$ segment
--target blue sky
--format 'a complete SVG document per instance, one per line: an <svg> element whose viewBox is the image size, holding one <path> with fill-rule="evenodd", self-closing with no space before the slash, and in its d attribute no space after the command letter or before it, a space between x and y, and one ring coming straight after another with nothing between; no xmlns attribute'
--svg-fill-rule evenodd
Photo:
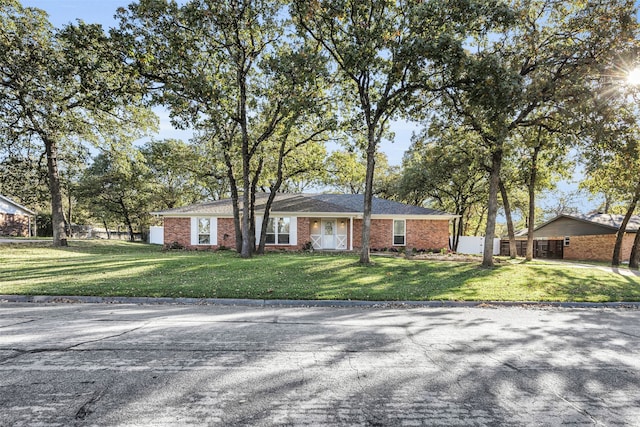
<svg viewBox="0 0 640 427"><path fill-rule="evenodd" d="M46 11L49 15L50 22L57 27L80 19L88 23L100 23L106 28L117 25L114 16L116 8L130 4L131 0L21 0L22 5L28 7L36 7ZM409 148L412 133L419 128L414 124L399 121L392 124L392 130L395 134L394 142L384 141L381 146L381 150L388 156L391 165L401 165L403 153ZM177 130L172 127L165 111L159 109L155 111L160 116L160 133L154 137L157 139L172 138L190 139L190 132ZM577 190L577 184L575 180L580 178L578 174L570 183L565 181L558 183L558 189L564 192ZM549 193L540 198L538 204L543 207L554 203L555 193ZM594 208L597 203L591 202L584 197L579 208L584 213Z"/></svg>

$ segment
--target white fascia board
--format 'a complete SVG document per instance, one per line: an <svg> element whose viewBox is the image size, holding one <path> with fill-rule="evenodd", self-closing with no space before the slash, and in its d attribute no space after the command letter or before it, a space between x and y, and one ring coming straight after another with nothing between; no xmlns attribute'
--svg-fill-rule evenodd
<svg viewBox="0 0 640 427"><path fill-rule="evenodd" d="M363 215L362 212L346 213L342 213L338 212L334 213L320 212L271 212L269 216L286 217L299 217L322 218L343 218L362 219ZM399 219L422 220L431 220L450 221L461 217L461 215L455 215L451 214L443 215L390 215L372 214L371 219Z"/></svg>
<svg viewBox="0 0 640 427"><path fill-rule="evenodd" d="M204 212L200 213L178 213L164 214L157 212L150 212L151 215L167 218L183 218L200 217L223 218L233 218L233 215L223 214L225 215L208 213Z"/></svg>
<svg viewBox="0 0 640 427"><path fill-rule="evenodd" d="M359 215L362 216L362 213L356 213L334 212L336 213L328 212L281 212L271 211L270 214L271 217L275 216L282 217L300 217L323 218L351 217Z"/></svg>
<svg viewBox="0 0 640 427"><path fill-rule="evenodd" d="M362 212L300 212L285 212L271 211L269 217L299 217L322 218L330 218L351 217L354 219L362 219ZM403 219L426 220L453 220L461 217L461 215L454 215L450 214L444 215L390 215L372 214L372 219ZM151 212L151 214L166 217L178 218L201 217L234 218L232 214L213 214L204 212L200 213L181 213L161 214L157 212Z"/></svg>
<svg viewBox="0 0 640 427"><path fill-rule="evenodd" d="M269 216L274 216L283 217L281 216L298 217L329 218L352 217L355 219L362 219L363 215L362 212L337 212L333 213L329 212L271 212ZM372 214L372 219L412 219L435 220L449 220L461 217L460 215L454 215L450 214L442 215L406 215L402 214L396 215Z"/></svg>
<svg viewBox="0 0 640 427"><path fill-rule="evenodd" d="M459 215L449 215L451 214L443 215L380 215L372 214L372 219L398 219L421 220L451 220L462 217Z"/></svg>
<svg viewBox="0 0 640 427"><path fill-rule="evenodd" d="M8 204L12 205L20 210L22 210L26 215L31 216L35 216L36 214L35 212L27 208L8 198L4 196L0 195L0 199L5 201Z"/></svg>

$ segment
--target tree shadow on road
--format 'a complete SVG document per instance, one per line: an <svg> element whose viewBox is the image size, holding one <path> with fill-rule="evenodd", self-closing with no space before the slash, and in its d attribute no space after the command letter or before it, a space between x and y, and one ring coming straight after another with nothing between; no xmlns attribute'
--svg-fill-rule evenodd
<svg viewBox="0 0 640 427"><path fill-rule="evenodd" d="M621 310L459 309L411 309L407 310L202 307L140 307L105 308L88 314L75 339L88 340L71 351L34 354L22 361L36 371L49 363L54 367L67 359L73 366L63 369L67 387L83 395L84 421L102 424L170 424L181 423L219 425L454 425L501 425L589 423L633 424L640 414L639 337L634 328L638 312ZM97 340L90 327L108 322L136 327L121 335ZM51 420L65 423L79 411L78 401ZM16 342L28 342L26 334L13 330ZM2 407L11 408L11 398L6 397ZM49 386L51 397L62 391ZM56 376L55 368L40 373Z"/></svg>

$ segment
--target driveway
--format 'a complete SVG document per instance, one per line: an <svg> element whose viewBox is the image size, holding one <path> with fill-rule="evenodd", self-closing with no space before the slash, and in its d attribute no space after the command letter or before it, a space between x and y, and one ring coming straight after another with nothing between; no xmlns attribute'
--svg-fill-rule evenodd
<svg viewBox="0 0 640 427"><path fill-rule="evenodd" d="M640 276L640 271L630 269L626 267L613 267L609 265L602 265L594 264L582 263L578 261L558 260L539 260L535 260L540 264L547 264L560 265L578 269L595 269L606 272L611 273L619 274L623 276Z"/></svg>
<svg viewBox="0 0 640 427"><path fill-rule="evenodd" d="M368 308L300 308L209 306L1 303L0 316L0 425L87 425L116 426L232 425L401 425L633 425L640 420L640 310L615 309L449 308L380 309Z"/></svg>
<svg viewBox="0 0 640 427"><path fill-rule="evenodd" d="M54 240L48 239L36 239L16 238L0 238L0 244L19 243L52 243L53 241Z"/></svg>

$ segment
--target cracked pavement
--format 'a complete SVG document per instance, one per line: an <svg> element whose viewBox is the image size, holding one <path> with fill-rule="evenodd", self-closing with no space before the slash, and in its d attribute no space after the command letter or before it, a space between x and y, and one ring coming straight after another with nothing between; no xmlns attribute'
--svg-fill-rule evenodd
<svg viewBox="0 0 640 427"><path fill-rule="evenodd" d="M250 426L307 425L417 426L422 425L637 425L640 414L640 310L497 307L493 308L374 308L282 307L0 303L0 426L60 425L141 426L199 425Z"/></svg>

